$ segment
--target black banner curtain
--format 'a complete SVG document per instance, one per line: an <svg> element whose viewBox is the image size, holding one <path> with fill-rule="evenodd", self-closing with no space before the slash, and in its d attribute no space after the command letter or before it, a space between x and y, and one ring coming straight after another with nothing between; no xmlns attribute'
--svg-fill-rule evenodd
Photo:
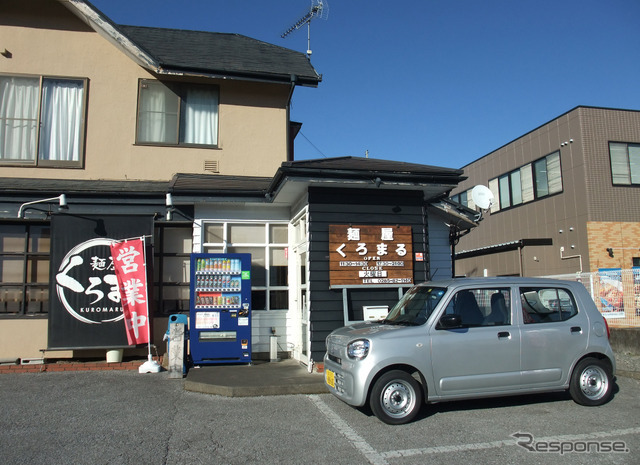
<svg viewBox="0 0 640 465"><path fill-rule="evenodd" d="M107 215L94 216L84 215L53 214L51 224L50 303L48 326L48 349L120 348L128 346L123 314L109 245L112 241L149 235L153 235L153 218L149 216Z"/></svg>

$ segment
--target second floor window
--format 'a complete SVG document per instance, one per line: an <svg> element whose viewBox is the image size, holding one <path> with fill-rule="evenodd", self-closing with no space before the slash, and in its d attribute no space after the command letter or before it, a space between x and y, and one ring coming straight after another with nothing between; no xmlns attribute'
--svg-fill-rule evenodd
<svg viewBox="0 0 640 465"><path fill-rule="evenodd" d="M613 185L636 185L640 184L640 144L631 144L610 142L609 146Z"/></svg>
<svg viewBox="0 0 640 465"><path fill-rule="evenodd" d="M85 95L86 79L76 79L0 75L0 163L9 163L39 165L80 165L82 160L85 111Z"/></svg>
<svg viewBox="0 0 640 465"><path fill-rule="evenodd" d="M190 85L168 83L152 80L140 80L137 128L137 143L141 144L218 146L218 90L216 86Z"/></svg>
<svg viewBox="0 0 640 465"><path fill-rule="evenodd" d="M495 178L489 179L488 186L495 197L491 207L491 213L512 207L518 206L545 197L562 192L563 188L560 158L560 152L557 151L548 155ZM471 198L471 189L455 195L450 198L470 208L475 208Z"/></svg>
<svg viewBox="0 0 640 465"><path fill-rule="evenodd" d="M497 199L491 209L492 212L517 206L561 192L563 188L560 159L560 153L557 151L542 158L496 178L489 180L489 188Z"/></svg>

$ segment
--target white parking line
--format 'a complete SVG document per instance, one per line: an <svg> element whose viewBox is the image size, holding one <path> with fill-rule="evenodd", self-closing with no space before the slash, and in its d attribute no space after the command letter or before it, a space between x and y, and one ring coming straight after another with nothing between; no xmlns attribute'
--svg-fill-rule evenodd
<svg viewBox="0 0 640 465"><path fill-rule="evenodd" d="M440 446L413 449L397 450L382 452L377 451L363 438L358 434L316 394L307 396L325 416L333 426L351 442L355 448L365 456L369 462L375 465L389 464L386 459L435 454L489 449L507 446L519 446L518 441L514 439L509 439L480 443ZM640 427L598 432L575 435L570 435L543 437L535 437L535 442L576 442L640 434Z"/></svg>
<svg viewBox="0 0 640 465"><path fill-rule="evenodd" d="M425 448L401 450L384 452L379 454L385 458L392 458L455 452L497 448L505 446L514 446L518 445L518 441L514 439L505 440L481 443L444 446L438 446ZM535 437L535 441L539 443L543 442L547 443L552 442L573 442L586 441L607 438L618 437L627 435L640 434L640 428L628 428L626 429L614 430L606 432L598 432L576 435L551 436L547 437Z"/></svg>
<svg viewBox="0 0 640 465"><path fill-rule="evenodd" d="M374 449L359 435L338 415L332 410L328 406L318 395L309 395L308 397L325 416L333 426L351 442L356 449L364 455L371 464L378 465L387 465L388 463L379 452Z"/></svg>

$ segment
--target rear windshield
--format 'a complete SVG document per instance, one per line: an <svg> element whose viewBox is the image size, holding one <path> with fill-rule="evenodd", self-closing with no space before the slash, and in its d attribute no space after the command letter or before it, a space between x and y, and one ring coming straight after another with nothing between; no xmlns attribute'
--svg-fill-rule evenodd
<svg viewBox="0 0 640 465"><path fill-rule="evenodd" d="M422 286L417 286L410 289L394 307L382 323L388 324L411 325L420 325L425 323L432 313L446 292L446 288L441 288Z"/></svg>

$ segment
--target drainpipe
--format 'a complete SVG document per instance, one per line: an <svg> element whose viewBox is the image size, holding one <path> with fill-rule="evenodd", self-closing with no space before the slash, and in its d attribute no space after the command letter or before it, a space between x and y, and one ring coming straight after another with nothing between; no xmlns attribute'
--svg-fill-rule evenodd
<svg viewBox="0 0 640 465"><path fill-rule="evenodd" d="M523 277L524 277L523 258L523 249L522 242L519 246L519 268L520 276Z"/></svg>
<svg viewBox="0 0 640 465"><path fill-rule="evenodd" d="M422 208L422 221L423 243L424 260L423 262L424 274L424 278L425 282L431 280L430 255L429 251L428 224L427 209L426 204L423 203ZM456 249L452 248L452 268L455 269L455 261L454 254L455 250Z"/></svg>
<svg viewBox="0 0 640 465"><path fill-rule="evenodd" d="M297 80L297 76L292 73L289 94L287 99L286 112L286 153L286 161L289 162L293 161L293 149L292 151L293 142L291 139L290 123L291 125L290 110L292 97Z"/></svg>
<svg viewBox="0 0 640 465"><path fill-rule="evenodd" d="M575 258L579 258L579 271L580 275L583 271L583 268L582 259L581 255L563 256L564 248L562 245L560 248L560 256L561 260L571 259Z"/></svg>

